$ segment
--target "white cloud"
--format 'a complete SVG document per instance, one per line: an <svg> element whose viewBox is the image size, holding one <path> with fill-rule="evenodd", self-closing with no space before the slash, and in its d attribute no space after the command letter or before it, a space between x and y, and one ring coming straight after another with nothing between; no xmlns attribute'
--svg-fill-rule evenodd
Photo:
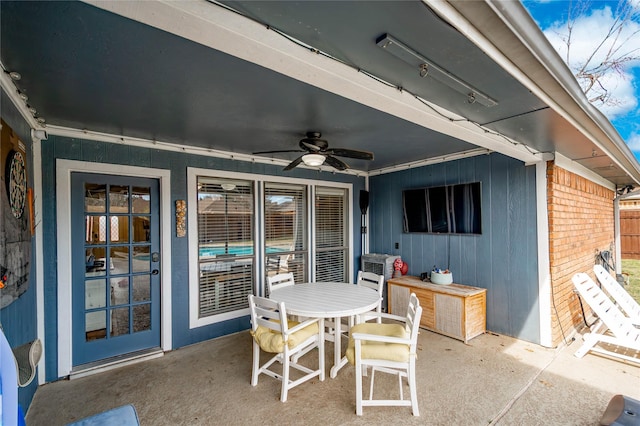
<svg viewBox="0 0 640 426"><path fill-rule="evenodd" d="M612 97L620 102L615 105L605 105L598 107L610 120L624 116L635 110L638 105L638 100L634 91L633 83L635 77L629 73L624 73L622 76L616 73L610 73L602 78L603 84L612 94Z"/></svg>
<svg viewBox="0 0 640 426"><path fill-rule="evenodd" d="M604 60L606 52L613 46L615 41L614 37L606 38L614 19L611 7L606 6L601 9L590 10L588 14L581 15L575 21L572 33L570 49L569 66L574 72L588 61L592 64L598 64ZM612 71L602 77L601 81L619 103L618 105L600 107L603 113L610 119L624 115L635 109L638 104L634 90L634 76L632 71L633 67L640 67L640 61L628 63L622 73ZM563 59L567 62L567 46L566 41L568 32L566 22L557 22L543 30L547 38ZM629 21L617 39L624 40L624 51L628 52L634 49L640 49L640 35L631 36L633 33L640 30L640 22ZM604 45L596 51L597 47L604 40L606 40ZM635 0L640 6L640 0Z"/></svg>
<svg viewBox="0 0 640 426"><path fill-rule="evenodd" d="M633 133L635 134L631 134L627 141L627 144L631 150L632 151L636 153L640 153L640 133Z"/></svg>

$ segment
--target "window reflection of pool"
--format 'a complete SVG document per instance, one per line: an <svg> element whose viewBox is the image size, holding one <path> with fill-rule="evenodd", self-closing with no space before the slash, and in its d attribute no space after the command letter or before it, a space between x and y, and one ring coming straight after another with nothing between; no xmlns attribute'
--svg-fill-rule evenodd
<svg viewBox="0 0 640 426"><path fill-rule="evenodd" d="M199 257L208 257L224 255L226 254L231 255L241 256L246 255L251 255L255 252L253 246L229 246L226 252L224 247L201 247L199 250ZM276 248L267 248L266 253L276 253L282 251Z"/></svg>
<svg viewBox="0 0 640 426"><path fill-rule="evenodd" d="M224 255L226 254L236 256L252 255L254 253L253 246L230 246L225 254L225 247L201 247L199 250L199 257L212 257ZM147 261L151 258L149 254L137 254L133 257L137 260L143 260ZM266 252L269 254L281 252L283 250L276 248L267 248Z"/></svg>

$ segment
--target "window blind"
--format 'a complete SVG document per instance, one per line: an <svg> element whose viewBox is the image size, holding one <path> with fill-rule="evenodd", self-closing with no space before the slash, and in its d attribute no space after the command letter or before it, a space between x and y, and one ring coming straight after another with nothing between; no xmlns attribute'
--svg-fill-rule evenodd
<svg viewBox="0 0 640 426"><path fill-rule="evenodd" d="M254 233L254 213L253 182L236 180L198 177L198 225L199 299L199 318L241 309L247 307L247 295L253 292L255 254Z"/></svg>
<svg viewBox="0 0 640 426"><path fill-rule="evenodd" d="M323 281L344 282L348 280L347 273L347 255L348 251L347 242L347 232L346 199L347 193L345 189L321 187L317 187L315 199L315 232L316 266L316 281Z"/></svg>
<svg viewBox="0 0 640 426"><path fill-rule="evenodd" d="M307 228L308 215L306 207L307 203L307 187L302 185L274 183L266 182L264 190L264 196L265 214L264 218L265 240L265 272L267 276L288 272L293 272L296 283L307 281L307 272L306 260L308 255Z"/></svg>

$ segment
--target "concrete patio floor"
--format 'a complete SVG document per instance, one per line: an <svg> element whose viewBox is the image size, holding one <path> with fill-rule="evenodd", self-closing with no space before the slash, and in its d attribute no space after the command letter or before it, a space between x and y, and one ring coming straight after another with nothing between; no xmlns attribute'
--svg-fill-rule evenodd
<svg viewBox="0 0 640 426"><path fill-rule="evenodd" d="M251 338L248 331L204 342L170 352L163 357L78 379L60 381L41 386L36 393L26 418L28 426L61 425L125 404L134 404L142 425L343 425L347 424L510 425L597 425L611 398L617 393L640 400L640 365L625 363L590 354L581 359L572 356L582 342L579 335L572 344L556 349L547 349L531 343L489 333L476 337L467 344L422 329L419 339L417 378L420 417L413 417L409 407L365 407L363 417L355 416L355 378L353 365L344 366L335 379L313 380L291 390L286 404L279 401L279 382L262 374L256 387L250 385L251 363ZM376 392L397 392L397 379L380 373L376 378ZM327 363L331 365L333 344L326 343ZM310 353L308 362L317 362L317 355Z"/></svg>

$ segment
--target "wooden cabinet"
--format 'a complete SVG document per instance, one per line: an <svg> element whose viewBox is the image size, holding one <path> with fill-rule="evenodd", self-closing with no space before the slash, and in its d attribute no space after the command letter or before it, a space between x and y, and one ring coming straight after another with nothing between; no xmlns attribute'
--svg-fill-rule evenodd
<svg viewBox="0 0 640 426"><path fill-rule="evenodd" d="M405 276L397 278L392 278L387 281L388 304L390 313L405 316L409 297L412 292L416 293L423 310L421 321L421 326L429 330L466 342L486 331L486 289L458 284L440 285L421 281L418 277Z"/></svg>

